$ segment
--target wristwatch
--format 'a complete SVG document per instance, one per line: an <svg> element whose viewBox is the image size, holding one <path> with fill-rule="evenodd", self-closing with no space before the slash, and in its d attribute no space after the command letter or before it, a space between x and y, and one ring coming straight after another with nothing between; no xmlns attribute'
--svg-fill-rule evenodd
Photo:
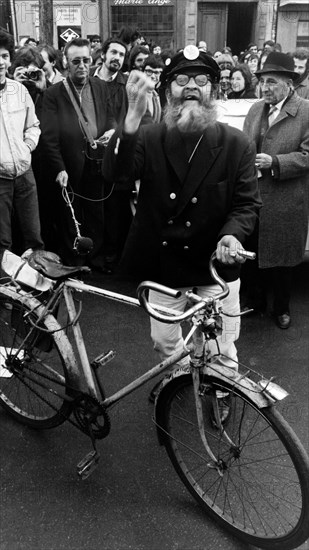
<svg viewBox="0 0 309 550"><path fill-rule="evenodd" d="M32 153L32 149L31 145L27 142L24 142L29 149L30 151L30 153Z"/></svg>

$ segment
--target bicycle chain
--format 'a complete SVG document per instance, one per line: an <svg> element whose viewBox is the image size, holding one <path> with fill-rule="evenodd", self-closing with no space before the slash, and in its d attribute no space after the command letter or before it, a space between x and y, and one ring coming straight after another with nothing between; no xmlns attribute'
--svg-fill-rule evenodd
<svg viewBox="0 0 309 550"><path fill-rule="evenodd" d="M109 434L111 425L109 416L104 405L102 405L98 399L85 393L82 393L74 399L74 411L73 411L75 418L83 432L95 439L102 439ZM104 421L102 426L98 422L98 421L102 417Z"/></svg>

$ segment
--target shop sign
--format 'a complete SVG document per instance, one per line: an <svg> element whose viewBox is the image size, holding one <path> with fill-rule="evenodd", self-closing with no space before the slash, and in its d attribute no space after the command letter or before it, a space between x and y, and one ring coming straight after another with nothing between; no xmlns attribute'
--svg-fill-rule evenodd
<svg viewBox="0 0 309 550"><path fill-rule="evenodd" d="M111 0L110 3L113 6L172 6L175 4L175 0Z"/></svg>
<svg viewBox="0 0 309 550"><path fill-rule="evenodd" d="M68 25L81 26L81 11L80 6L73 5L69 6L64 6L54 3L54 19L57 23L57 26L64 26Z"/></svg>
<svg viewBox="0 0 309 550"><path fill-rule="evenodd" d="M60 37L66 42L70 42L72 39L79 38L79 35L73 30L69 28L60 35Z"/></svg>

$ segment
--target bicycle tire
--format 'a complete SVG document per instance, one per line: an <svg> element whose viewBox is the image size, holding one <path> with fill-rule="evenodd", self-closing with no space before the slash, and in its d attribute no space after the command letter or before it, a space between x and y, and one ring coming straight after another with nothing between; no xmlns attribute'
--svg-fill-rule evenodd
<svg viewBox="0 0 309 550"><path fill-rule="evenodd" d="M46 332L33 328L33 324L38 323L38 318L44 307L35 299L28 294L23 295L11 289L0 287L0 405L20 422L33 428L40 429L52 428L58 426L66 420L72 411L72 403L63 396L69 396L68 386L72 387L71 367L74 355L70 344L57 321L52 315L48 314L43 317L39 324Z"/></svg>
<svg viewBox="0 0 309 550"><path fill-rule="evenodd" d="M164 387L157 402L156 417L160 440L164 445L175 469L185 486L208 514L229 532L243 541L268 550L288 550L298 547L309 535L309 460L304 448L291 428L274 407L259 409L241 390L212 376L202 376L202 389L209 391L203 397L203 414L207 439L215 456L223 461L222 476L211 465L211 461L203 446L197 425L195 401L191 375L184 375L174 379ZM211 397L217 390L231 393L231 413L225 427L226 432L240 451L238 456L213 423Z"/></svg>

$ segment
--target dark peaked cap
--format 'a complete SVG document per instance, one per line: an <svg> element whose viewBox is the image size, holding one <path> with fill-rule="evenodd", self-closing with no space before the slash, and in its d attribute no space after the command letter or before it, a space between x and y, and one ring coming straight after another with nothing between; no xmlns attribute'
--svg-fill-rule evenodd
<svg viewBox="0 0 309 550"><path fill-rule="evenodd" d="M177 52L171 60L169 64L165 66L161 76L161 84L165 85L170 82L174 74L181 74L182 72L186 72L190 69L196 69L203 73L208 74L214 80L219 80L220 74L220 68L213 58L193 45L189 45L179 52Z"/></svg>
<svg viewBox="0 0 309 550"><path fill-rule="evenodd" d="M255 75L259 76L263 74L272 72L284 74L288 76L294 80L299 77L299 74L294 71L294 62L292 57L287 54L279 52L270 52L266 59L262 69L256 71Z"/></svg>

